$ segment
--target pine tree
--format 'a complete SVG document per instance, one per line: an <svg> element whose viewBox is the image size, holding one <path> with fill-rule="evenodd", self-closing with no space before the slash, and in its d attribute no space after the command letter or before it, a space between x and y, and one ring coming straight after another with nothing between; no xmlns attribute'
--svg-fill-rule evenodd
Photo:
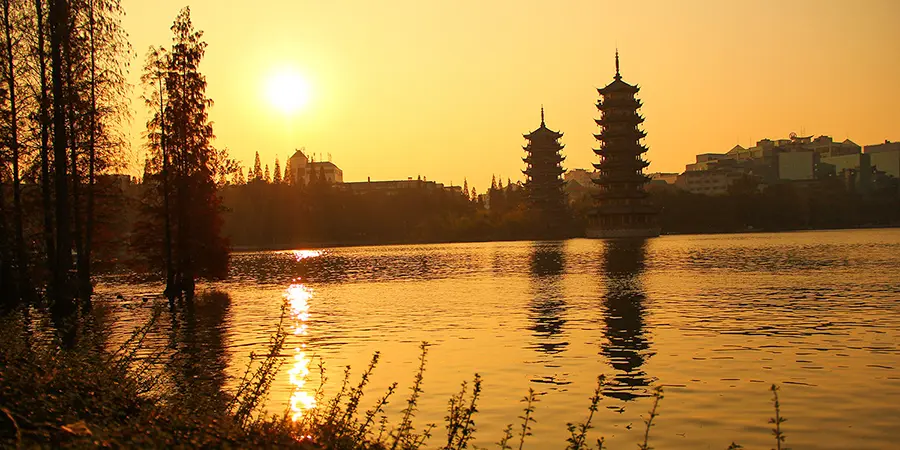
<svg viewBox="0 0 900 450"><path fill-rule="evenodd" d="M270 173L268 164L267 165L266 163L264 172L263 181L268 184L272 183L272 179Z"/></svg>
<svg viewBox="0 0 900 450"><path fill-rule="evenodd" d="M257 151L255 156L255 160L252 173L252 181L263 181L263 174L262 170L260 157L258 151Z"/></svg>
<svg viewBox="0 0 900 450"><path fill-rule="evenodd" d="M199 65L205 54L206 44L202 39L202 32L194 30L190 17L190 8L185 6L180 12L171 28L173 35L173 46L161 63L166 68L163 86L166 94L160 124L166 131L166 153L171 155L171 176L172 182L167 192L162 192L160 196L170 195L174 201L173 212L174 291L166 294L183 296L186 301L193 301L196 277L217 278L227 275L228 253L227 241L221 236L222 221L220 200L215 181L226 167L235 168L224 151L219 152L210 144L214 136L207 110L213 103L206 95L206 77L199 72ZM153 159L163 160L161 152L157 151Z"/></svg>
<svg viewBox="0 0 900 450"><path fill-rule="evenodd" d="M166 106L168 102L166 87L166 75L169 69L169 57L165 48L150 48L141 81L147 91L144 95L145 104L153 113L147 124L148 147L153 154L153 166L148 158L145 162L144 183L156 182L156 192L148 192L144 204L149 210L156 206L155 211L144 211L157 218L161 216L162 242L142 236L134 242L139 245L141 254L152 255L161 249L166 283L164 294L172 304L177 294L175 267L173 256L173 209L172 205L173 187L171 150L167 145L167 133L171 132L166 116ZM138 228L145 233L160 233L154 226L154 220L150 219L138 222ZM156 248L148 248L143 246L155 244Z"/></svg>
<svg viewBox="0 0 900 450"><path fill-rule="evenodd" d="M464 178L463 188L462 189L464 197L468 200L470 200L471 199L469 191L468 183L466 178Z"/></svg>
<svg viewBox="0 0 900 450"><path fill-rule="evenodd" d="M287 159L285 165L284 171L283 182L289 184L293 184L293 179L291 175L290 159Z"/></svg>
<svg viewBox="0 0 900 450"><path fill-rule="evenodd" d="M280 165L278 157L276 156L273 172L273 183L276 184L281 184L283 179L282 178L282 174L280 169Z"/></svg>

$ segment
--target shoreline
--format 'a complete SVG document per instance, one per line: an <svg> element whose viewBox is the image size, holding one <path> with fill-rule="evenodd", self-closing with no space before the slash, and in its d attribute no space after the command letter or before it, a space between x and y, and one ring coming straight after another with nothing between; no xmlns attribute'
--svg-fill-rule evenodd
<svg viewBox="0 0 900 450"><path fill-rule="evenodd" d="M393 246L412 245L463 244L468 243L505 242L540 241L564 241L572 239L594 239L583 236L573 236L564 238L554 239L550 238L546 239L538 238L529 239L513 238L504 239L500 238L473 239L463 240L428 240L366 241L318 242L307 242L292 245L250 246L232 246L230 253L269 251L287 251L301 249L310 249L315 250L333 248ZM671 236L710 235L716 235L733 234L737 235L756 234L780 234L784 233L869 230L885 229L883 230L900 229L900 224L892 225L862 226L851 228L816 228L773 230L755 230L686 232L663 232L659 237Z"/></svg>

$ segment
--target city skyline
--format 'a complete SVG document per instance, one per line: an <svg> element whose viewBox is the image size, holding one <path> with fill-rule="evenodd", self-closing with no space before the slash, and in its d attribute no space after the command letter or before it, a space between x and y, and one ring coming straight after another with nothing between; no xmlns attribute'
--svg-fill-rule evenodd
<svg viewBox="0 0 900 450"><path fill-rule="evenodd" d="M588 167L596 160L593 151L596 88L607 84L615 73L613 53L619 47L623 77L641 86L650 172L677 172L698 153L724 151L738 143L746 147L765 137L777 138L793 131L851 139L862 146L897 139L894 106L900 99L900 62L884 56L900 51L900 33L889 22L900 10L900 4L873 0L862 5L808 2L763 2L744 6L697 1L676 5L650 2L639 19L630 19L632 7L616 3L570 3L553 9L537 3L441 6L402 2L384 6L281 3L267 10L237 2L222 4L197 0L192 5L195 24L209 44L201 71L207 76L218 147L226 147L246 168L257 150L264 162L283 161L301 146L315 154L331 154L349 180L426 178L486 189L493 174L521 181L522 134L536 127L544 104L548 126L564 133L566 169ZM125 25L137 56L128 79L136 83L147 46L169 43L169 27L182 3L165 1L151 5L125 1ZM291 114L271 102L271 78L294 72L309 86L307 106ZM147 115L133 91L135 115L130 135L135 162L143 155L141 133Z"/></svg>

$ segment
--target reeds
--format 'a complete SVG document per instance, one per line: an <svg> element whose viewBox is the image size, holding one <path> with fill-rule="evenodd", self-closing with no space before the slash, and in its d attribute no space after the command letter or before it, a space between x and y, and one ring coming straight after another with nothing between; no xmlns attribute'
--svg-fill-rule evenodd
<svg viewBox="0 0 900 450"><path fill-rule="evenodd" d="M460 450L468 447L468 445L476 430L474 419L473 417L477 410L476 404L481 392L481 378L479 374L475 374L471 397L468 401L466 400L467 390L467 382L463 382L459 393L452 396L449 402L448 411L448 415L444 418L447 422L447 443L441 448L444 450Z"/></svg>
<svg viewBox="0 0 900 450"><path fill-rule="evenodd" d="M526 403L526 407L524 409L523 416L518 417L523 420L522 424L518 449L522 450L524 445L525 438L532 435L530 424L536 422L533 416L535 409L535 405L538 401L535 391L531 388L529 388L529 392L527 396L524 397L522 401Z"/></svg>
<svg viewBox="0 0 900 450"><path fill-rule="evenodd" d="M392 433L394 437L391 447L392 450L399 448L418 448L417 443L421 437L414 434L413 419L417 410L418 404L418 400L422 392L422 384L429 344L423 341L420 345L420 352L419 365L411 391L410 396L407 401L407 407L402 411L403 417L398 428L395 433ZM430 427L424 434L422 435L430 434Z"/></svg>
<svg viewBox="0 0 900 450"><path fill-rule="evenodd" d="M786 418L782 417L780 413L780 405L778 395L779 387L772 383L770 390L773 395L773 401L775 412L775 417L769 419L769 423L773 424L773 434L776 440L776 450L782 450L782 444L785 440L785 436L781 429L781 424L785 422Z"/></svg>
<svg viewBox="0 0 900 450"><path fill-rule="evenodd" d="M644 419L645 426L645 430L643 443L639 444L639 450L650 450L653 448L649 444L649 436L651 427L652 427L654 418L658 415L657 410L660 401L663 397L663 390L662 386L655 386L653 395L654 401L651 409L646 419Z"/></svg>
<svg viewBox="0 0 900 450"><path fill-rule="evenodd" d="M601 399L601 394L603 387L607 385L605 376L599 375L597 381L597 385L590 400L589 413L587 420L580 424L576 425L572 423L567 423L567 428L571 436L567 440L567 449L575 450L579 450L585 447L586 443L586 437L588 430L592 428L591 423L594 415L598 409L598 406ZM603 438L598 438L598 447L602 448L603 442Z"/></svg>
<svg viewBox="0 0 900 450"><path fill-rule="evenodd" d="M230 395L226 410L231 412L233 418L242 426L246 427L249 423L267 395L270 387L284 361L279 356L284 346L287 336L284 323L287 312L287 303L282 305L280 317L276 330L270 336L267 348L267 352L261 359L259 364L253 365L258 356L251 352L250 358L243 376L234 393Z"/></svg>

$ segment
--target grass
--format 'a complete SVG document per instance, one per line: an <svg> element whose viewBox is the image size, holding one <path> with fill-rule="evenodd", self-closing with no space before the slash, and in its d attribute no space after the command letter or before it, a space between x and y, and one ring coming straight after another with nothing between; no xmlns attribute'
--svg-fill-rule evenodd
<svg viewBox="0 0 900 450"><path fill-rule="evenodd" d="M295 418L287 411L281 415L265 415L261 409L272 382L281 367L281 353L286 337L282 321L270 338L266 352L252 356L238 386L229 392L198 389L178 389L158 372L183 370L185 363L179 353L150 352L145 340L158 325L162 311L157 308L146 322L115 350L107 350L108 334L92 317L80 318L78 342L73 348L63 349L52 333L41 333L43 318L33 310L21 310L0 319L0 447L35 448L130 447L233 447L240 448L273 447L312 449L403 449L438 448L444 450L473 449L482 378L477 374L449 399L442 429L436 424L415 425L419 402L424 392L424 376L429 346L424 342L420 347L419 364L398 421L393 428L385 410L398 393L395 382L367 409L363 410L364 392L381 356L376 352L356 383L351 382L351 368L345 367L340 389L326 401L324 393L325 371L320 362L320 384L315 393L316 407ZM583 422L566 424L570 436L559 446L570 450L605 449L603 437L588 439L604 388L611 383L601 375L587 405L587 416ZM522 400L522 414L505 428L496 448L508 450L527 448L540 397L532 388ZM639 449L651 450L651 434L663 395L663 388L655 387L653 405L644 420L645 429ZM775 414L771 421L776 450L782 450L785 439L777 386L771 386ZM727 449L741 449L740 445L733 443Z"/></svg>

